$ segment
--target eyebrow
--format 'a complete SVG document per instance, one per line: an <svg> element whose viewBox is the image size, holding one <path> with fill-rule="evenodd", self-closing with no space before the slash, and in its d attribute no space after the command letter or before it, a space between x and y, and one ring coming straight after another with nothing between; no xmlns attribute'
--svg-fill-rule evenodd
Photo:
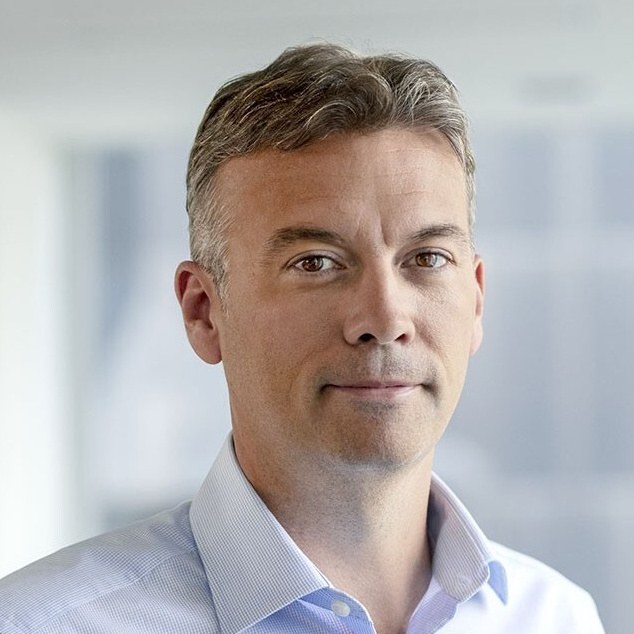
<svg viewBox="0 0 634 634"><path fill-rule="evenodd" d="M338 233L330 230L303 225L280 228L265 242L265 254L270 257L281 251L286 247L300 241L314 241L327 243L339 246L345 246L346 240ZM426 226L408 236L408 242L424 241L429 239L442 237L455 239L467 247L472 247L472 241L468 233L457 225L449 223L442 223Z"/></svg>
<svg viewBox="0 0 634 634"><path fill-rule="evenodd" d="M457 225L450 223L442 223L424 227L409 236L409 241L424 241L431 238L451 238L456 240L469 248L473 247L473 241L469 232L466 231Z"/></svg>
<svg viewBox="0 0 634 634"><path fill-rule="evenodd" d="M328 243L340 246L344 245L345 241L341 235L336 232L320 228L301 225L300 226L284 227L275 232L265 243L265 253L270 256L275 254L282 250L286 247L300 241L315 241Z"/></svg>

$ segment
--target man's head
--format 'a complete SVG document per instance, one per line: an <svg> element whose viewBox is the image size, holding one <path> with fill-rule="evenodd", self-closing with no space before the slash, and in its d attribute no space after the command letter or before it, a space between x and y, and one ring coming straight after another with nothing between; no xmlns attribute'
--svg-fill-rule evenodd
<svg viewBox="0 0 634 634"><path fill-rule="evenodd" d="M191 216L193 261L180 264L175 284L191 344L200 357L210 363L223 362L229 390L235 446L240 463L252 482L305 471L310 463L314 469L395 469L430 458L459 398L469 357L480 344L484 273L471 241L473 162L467 139L465 118L455 99L454 88L433 64L391 57L359 58L339 48L313 47L286 52L266 70L231 82L215 97L201 125L190 161L188 206Z"/></svg>
<svg viewBox="0 0 634 634"><path fill-rule="evenodd" d="M191 151L187 179L187 206L190 223L190 243L192 258L211 273L222 297L226 290L226 230L233 217L216 188L215 176L219 167L229 159L271 148L287 151L295 150L338 133L365 133L394 127L439 131L448 140L464 171L471 227L474 219L474 161L469 141L467 119L458 102L455 88L446 76L431 62L394 55L360 56L344 48L329 43L288 49L266 68L237 78L221 87L206 110Z"/></svg>

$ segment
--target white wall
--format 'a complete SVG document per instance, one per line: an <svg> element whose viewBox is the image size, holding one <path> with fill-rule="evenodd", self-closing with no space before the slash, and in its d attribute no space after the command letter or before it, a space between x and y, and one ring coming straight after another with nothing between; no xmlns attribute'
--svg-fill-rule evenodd
<svg viewBox="0 0 634 634"><path fill-rule="evenodd" d="M67 311L68 290L64 273L65 227L60 198L59 166L54 148L35 134L26 122L14 116L4 116L0 110L0 257L0 506L2 518L0 525L0 575L62 544L70 532L69 512L72 502L73 439L68 412L68 362L67 333L64 322Z"/></svg>

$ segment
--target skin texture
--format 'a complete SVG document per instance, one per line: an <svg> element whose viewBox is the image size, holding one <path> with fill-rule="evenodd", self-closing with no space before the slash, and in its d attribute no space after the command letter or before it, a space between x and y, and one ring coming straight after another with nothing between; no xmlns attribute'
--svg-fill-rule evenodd
<svg viewBox="0 0 634 634"><path fill-rule="evenodd" d="M457 404L470 355L480 346L484 280L483 264L471 248L464 174L446 139L438 132L390 129L363 135L338 135L291 153L268 150L227 161L218 172L219 193L233 216L228 235L228 289L222 304L209 275L191 261L180 264L175 282L190 342L200 357L210 363L223 362L228 383L236 452L244 473L287 531L335 584L358 597L370 611L379 632L401 632L428 584L431 564L424 531L433 452Z"/></svg>

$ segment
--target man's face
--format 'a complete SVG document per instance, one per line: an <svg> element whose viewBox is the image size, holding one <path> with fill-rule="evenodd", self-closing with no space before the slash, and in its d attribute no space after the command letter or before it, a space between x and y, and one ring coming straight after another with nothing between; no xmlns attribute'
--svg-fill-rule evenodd
<svg viewBox="0 0 634 634"><path fill-rule="evenodd" d="M219 349L228 382L236 448L243 467L269 460L353 467L397 468L430 454L445 428L461 392L469 355L478 347L481 336L483 268L471 250L464 174L446 139L440 133L391 129L364 135L340 135L293 152L266 151L228 161L218 172L219 193L234 219L228 233L228 282L225 308L214 313Z"/></svg>

